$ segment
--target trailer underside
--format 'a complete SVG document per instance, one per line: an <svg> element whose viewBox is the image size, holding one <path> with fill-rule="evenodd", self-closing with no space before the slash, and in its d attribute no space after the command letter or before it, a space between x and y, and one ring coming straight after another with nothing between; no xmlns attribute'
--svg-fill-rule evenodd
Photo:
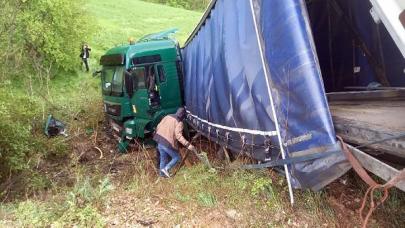
<svg viewBox="0 0 405 228"><path fill-rule="evenodd" d="M403 100L405 91L399 90L388 90L386 91L370 91L333 93L328 95L331 112L337 134L342 136L347 141L359 145L370 143L403 134L405 131L405 123L404 119L405 109L405 100ZM374 144L368 147L381 153L385 153L405 159L405 137Z"/></svg>
<svg viewBox="0 0 405 228"><path fill-rule="evenodd" d="M405 115L405 90L397 89L388 90L368 91L339 92L328 94L329 105L337 135L339 135L347 142L353 145L349 148L357 158L364 168L387 181L397 174L405 167L405 123L404 119ZM397 187L405 192L405 181L398 183ZM360 148L354 148L360 145L367 145ZM382 141L389 138L396 138L390 140ZM395 137L403 135L398 138ZM381 142L375 143L377 141Z"/></svg>

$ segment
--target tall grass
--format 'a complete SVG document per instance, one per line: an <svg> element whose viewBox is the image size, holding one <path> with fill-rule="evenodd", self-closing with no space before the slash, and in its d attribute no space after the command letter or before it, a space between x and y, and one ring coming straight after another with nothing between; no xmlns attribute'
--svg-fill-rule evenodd
<svg viewBox="0 0 405 228"><path fill-rule="evenodd" d="M103 179L97 186L93 185L88 178L83 180L79 180L75 185L73 190L62 196L55 196L51 199L45 202L34 200L27 200L19 203L0 206L0 226L11 227L78 227L105 227L105 221L99 211L104 205L104 200L107 195L113 188L111 183L108 178Z"/></svg>
<svg viewBox="0 0 405 228"><path fill-rule="evenodd" d="M145 1L163 4L169 5L170 6L182 8L192 10L201 11L205 10L207 6L210 2L212 0L145 0Z"/></svg>

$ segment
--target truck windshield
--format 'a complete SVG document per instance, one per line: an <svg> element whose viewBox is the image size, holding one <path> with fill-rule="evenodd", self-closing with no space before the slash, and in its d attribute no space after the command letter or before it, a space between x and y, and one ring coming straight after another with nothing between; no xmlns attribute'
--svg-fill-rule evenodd
<svg viewBox="0 0 405 228"><path fill-rule="evenodd" d="M102 74L102 87L103 93L104 95L113 96L122 96L123 94L123 86L124 66L109 66L107 67L103 67Z"/></svg>

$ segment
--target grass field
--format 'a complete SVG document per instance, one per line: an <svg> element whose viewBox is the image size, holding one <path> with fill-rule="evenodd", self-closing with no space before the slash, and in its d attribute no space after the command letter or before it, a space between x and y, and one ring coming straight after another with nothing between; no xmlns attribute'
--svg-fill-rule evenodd
<svg viewBox="0 0 405 228"><path fill-rule="evenodd" d="M103 0L91 0L87 2L86 8L94 17L98 21L99 25L97 35L90 41L88 41L91 46L95 48L93 52L95 58L93 60L102 55L104 51L114 46L127 43L130 36L136 40L147 34L153 33L172 28L180 29L176 35L180 43L184 43L190 33L201 17L202 13L176 8L170 7L163 5L134 0L130 1L126 0L117 0L113 1Z"/></svg>
<svg viewBox="0 0 405 228"><path fill-rule="evenodd" d="M44 141L56 148L66 147L63 156L33 156L30 162L35 164L30 181L23 187L13 189L5 202L0 205L0 227L43 227L53 225L53 227L102 227L106 226L129 227L151 226L165 227L169 226L238 227L346 227L360 226L360 218L355 210L359 207L361 197L365 190L363 185L357 186L358 178L350 176L343 177L347 186L356 186L354 191L337 182L321 192L294 191L297 203L294 208L289 205L288 191L283 177L271 171L258 171L252 172L228 170L209 172L202 166L189 164L182 168L173 179L161 179L157 177L154 168L154 151L135 150L123 155L114 152L115 143L106 136L103 122L102 103L98 78L94 78L89 74L78 70L77 74L59 74L51 81L49 102L37 97L32 103L38 111L35 115L40 123L49 111L67 123L70 137ZM129 37L137 39L147 34L175 27L180 30L176 37L183 43L200 18L202 13L134 0L88 0L85 6L91 16L98 23L97 33L93 38L87 41L92 48L91 69L98 69L98 59L107 49L127 42ZM394 192L383 210L378 211L378 216L371 222L371 226L399 226L401 222L401 193ZM26 92L23 85L16 83L8 87L0 87L0 94L23 97ZM16 195L15 200L9 200L12 194ZM99 154L95 147L99 148L104 154ZM33 137L43 137L38 134Z"/></svg>

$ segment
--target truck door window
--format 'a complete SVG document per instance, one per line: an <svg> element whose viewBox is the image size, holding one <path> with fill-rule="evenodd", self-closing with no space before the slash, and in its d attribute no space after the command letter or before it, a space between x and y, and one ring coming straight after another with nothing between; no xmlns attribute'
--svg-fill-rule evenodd
<svg viewBox="0 0 405 228"><path fill-rule="evenodd" d="M115 67L115 71L114 76L112 82L112 95L115 96L122 96L123 89L123 85L124 67L122 66L117 66L119 67Z"/></svg>
<svg viewBox="0 0 405 228"><path fill-rule="evenodd" d="M136 67L133 72L134 76L134 89L135 91L139 89L144 89L146 88L145 83L145 68L143 67Z"/></svg>
<svg viewBox="0 0 405 228"><path fill-rule="evenodd" d="M134 93L134 75L130 72L132 72L131 68L130 70L126 70L124 73L124 83L127 94L131 99Z"/></svg>
<svg viewBox="0 0 405 228"><path fill-rule="evenodd" d="M104 67L102 70L102 86L103 94L108 95L112 94L111 93L112 81L114 76L115 68L113 67Z"/></svg>
<svg viewBox="0 0 405 228"><path fill-rule="evenodd" d="M165 72L163 67L162 65L158 65L157 68L158 69L159 81L160 83L165 82L166 78L165 76Z"/></svg>
<svg viewBox="0 0 405 228"><path fill-rule="evenodd" d="M148 65L147 68L149 73L147 77L148 94L149 98L149 103L152 108L155 108L159 106L160 102L160 97L156 83L157 77L158 74L156 69L156 65Z"/></svg>
<svg viewBox="0 0 405 228"><path fill-rule="evenodd" d="M155 70L154 65L148 65L145 67L147 70L148 74L146 78L146 83L148 90L148 92L155 90L156 80L155 74Z"/></svg>

